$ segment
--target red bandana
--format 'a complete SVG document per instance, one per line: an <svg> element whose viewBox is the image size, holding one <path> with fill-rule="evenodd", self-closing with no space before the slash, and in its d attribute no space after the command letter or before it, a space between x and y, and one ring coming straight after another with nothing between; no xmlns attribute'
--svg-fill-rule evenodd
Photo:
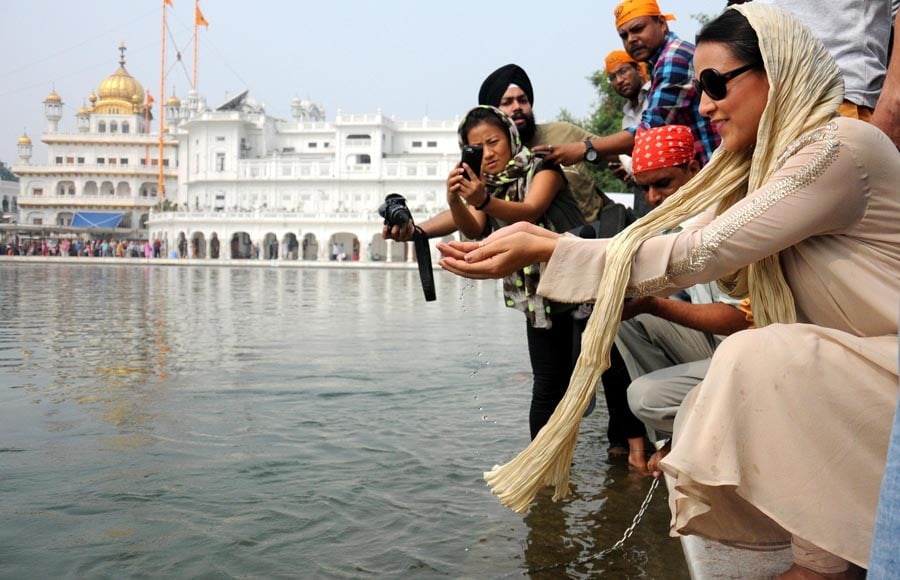
<svg viewBox="0 0 900 580"><path fill-rule="evenodd" d="M694 158L694 139L690 129L683 125L668 125L645 130L638 130L635 136L635 141L632 153L633 165L633 173L637 174L650 170L686 164Z"/></svg>

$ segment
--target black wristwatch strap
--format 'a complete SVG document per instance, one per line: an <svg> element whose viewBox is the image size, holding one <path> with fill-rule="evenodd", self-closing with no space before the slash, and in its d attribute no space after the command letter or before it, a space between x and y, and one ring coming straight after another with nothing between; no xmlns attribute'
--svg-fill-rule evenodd
<svg viewBox="0 0 900 580"><path fill-rule="evenodd" d="M476 206L475 207L476 210L482 210L488 205L491 200L492 196L488 194L486 194L486 198L485 199L480 205Z"/></svg>

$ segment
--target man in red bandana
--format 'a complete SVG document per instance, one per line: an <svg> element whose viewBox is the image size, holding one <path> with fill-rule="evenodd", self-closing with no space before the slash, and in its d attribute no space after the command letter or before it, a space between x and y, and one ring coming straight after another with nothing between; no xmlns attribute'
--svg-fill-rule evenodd
<svg viewBox="0 0 900 580"><path fill-rule="evenodd" d="M636 182L644 193L645 200L651 209L658 207L667 198L693 177L700 169L699 163L694 156L693 136L689 128L682 125L668 125L647 130L638 130L632 155L632 169Z"/></svg>
<svg viewBox="0 0 900 580"><path fill-rule="evenodd" d="M652 296L645 296L628 300L624 306L621 325L616 341L632 380L627 389L627 398L632 411L649 428L656 432L657 441L671 437L675 414L685 396L705 375L712 353L725 336L750 327L752 322L748 306L720 293L715 282L693 286L687 290L690 301ZM669 125L636 132L632 159L635 181L642 189L647 202L653 209L660 205L698 172L700 167L694 156L694 139L690 129L681 125ZM635 458L631 453L628 462L637 467L642 467ZM655 461L651 459L650 468L655 470Z"/></svg>

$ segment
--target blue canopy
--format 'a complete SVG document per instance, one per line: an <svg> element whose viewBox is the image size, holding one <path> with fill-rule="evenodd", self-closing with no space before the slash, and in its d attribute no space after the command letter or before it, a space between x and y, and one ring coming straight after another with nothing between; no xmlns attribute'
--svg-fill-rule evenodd
<svg viewBox="0 0 900 580"><path fill-rule="evenodd" d="M123 217L123 213L105 212L76 212L73 217L71 224L72 227L101 228L114 228L118 226Z"/></svg>

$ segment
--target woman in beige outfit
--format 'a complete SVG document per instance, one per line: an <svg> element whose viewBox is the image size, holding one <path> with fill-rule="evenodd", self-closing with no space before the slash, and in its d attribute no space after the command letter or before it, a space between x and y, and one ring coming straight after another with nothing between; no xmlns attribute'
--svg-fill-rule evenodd
<svg viewBox="0 0 900 580"><path fill-rule="evenodd" d="M717 349L705 381L689 395L678 414L672 451L660 465L676 481L671 500L674 534L697 534L725 542L766 549L793 541L795 564L785 577L852 577L855 565L866 567L893 412L898 398L898 305L900 301L900 153L880 130L859 121L833 117L843 95L841 77L831 57L801 24L775 7L750 3L728 10L699 33L694 65L702 109L722 136L722 147L699 175L664 204L614 240L581 240L517 225L493 234L483 245L457 243L442 246L444 268L468 277L493 278L523 263L548 260L538 292L554 301L598 301L586 334L583 358L595 351L602 362L616 329L623 296L660 295L717 278L735 297L751 296L758 328L733 335ZM579 365L565 399L582 403L586 389ZM700 214L691 227L672 235L654 235L690 216ZM740 37L750 27L755 47ZM574 418L561 412L548 425ZM598 336L596 348L588 345L589 335Z"/></svg>

